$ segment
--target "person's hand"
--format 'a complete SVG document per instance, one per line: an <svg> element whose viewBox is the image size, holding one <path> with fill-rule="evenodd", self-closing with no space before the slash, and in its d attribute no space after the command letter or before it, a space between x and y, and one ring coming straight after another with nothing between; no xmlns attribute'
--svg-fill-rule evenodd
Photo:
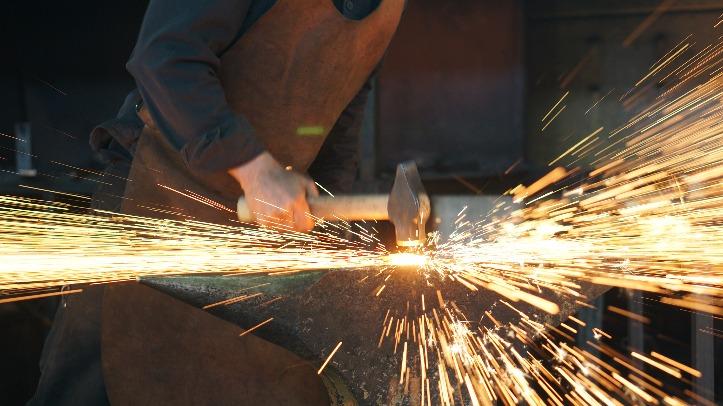
<svg viewBox="0 0 723 406"><path fill-rule="evenodd" d="M268 226L274 226L280 223L288 226L297 231L306 232L310 231L314 225L313 219L309 214L309 207L307 201L307 196L318 197L318 191L314 182L309 178L292 170L288 170L282 167L267 151L243 165L229 170L229 174L237 180L244 191L246 201L251 212L255 217L257 223Z"/></svg>

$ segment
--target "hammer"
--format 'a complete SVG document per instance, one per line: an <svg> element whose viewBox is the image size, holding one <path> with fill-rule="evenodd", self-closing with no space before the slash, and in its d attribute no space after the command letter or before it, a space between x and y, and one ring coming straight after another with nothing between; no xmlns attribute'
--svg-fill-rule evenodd
<svg viewBox="0 0 723 406"><path fill-rule="evenodd" d="M311 214L319 218L332 221L338 218L346 221L373 220L388 220L392 222L395 228L397 247L415 247L423 244L426 238L425 226L430 214L430 200L423 187L416 165L412 160L398 164L394 181L390 194L364 195L348 195L311 197L308 201ZM239 220L243 222L251 222L254 218L244 198L240 197L237 204L237 212Z"/></svg>

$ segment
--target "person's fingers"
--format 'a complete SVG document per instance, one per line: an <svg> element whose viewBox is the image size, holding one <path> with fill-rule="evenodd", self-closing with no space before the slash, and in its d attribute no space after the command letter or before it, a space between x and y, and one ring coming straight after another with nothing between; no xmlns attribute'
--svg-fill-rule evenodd
<svg viewBox="0 0 723 406"><path fill-rule="evenodd" d="M315 222L311 215L307 197L317 197L319 194L315 184L309 177L293 172L286 172L277 179L278 183L273 182L257 200L258 204L254 205L254 215L258 224L283 230L291 229L302 232L307 232L314 228Z"/></svg>
<svg viewBox="0 0 723 406"><path fill-rule="evenodd" d="M294 228L294 208L293 204L287 204L281 210L277 210L274 214L274 218L276 218L279 223L290 228Z"/></svg>
<svg viewBox="0 0 723 406"><path fill-rule="evenodd" d="M277 221L274 217L271 216L269 212L266 212L258 211L255 216L255 219L256 223L262 226L269 227L273 227L274 225Z"/></svg>
<svg viewBox="0 0 723 406"><path fill-rule="evenodd" d="M312 230L314 226L314 221L310 214L309 206L305 198L297 201L294 207L293 211L294 225L294 229L301 232L308 232Z"/></svg>
<svg viewBox="0 0 723 406"><path fill-rule="evenodd" d="M258 214L256 217L255 221L258 225L266 227L273 227L275 223L274 219L273 219L267 215L263 214Z"/></svg>
<svg viewBox="0 0 723 406"><path fill-rule="evenodd" d="M272 228L287 227L291 228L294 226L293 222L292 211L291 213L292 206L288 204L289 208L282 207L281 205L277 206L273 206L266 204L262 204L257 209L256 218L256 222L261 225Z"/></svg>
<svg viewBox="0 0 723 406"><path fill-rule="evenodd" d="M319 192L317 187L315 183L312 179L308 178L305 178L305 183L306 193L307 197L317 197L319 196Z"/></svg>
<svg viewBox="0 0 723 406"><path fill-rule="evenodd" d="M244 196L246 200L247 210L249 214L252 223L253 222L257 222L258 224L258 216L255 206L256 208L255 202L251 201L248 200L248 197Z"/></svg>

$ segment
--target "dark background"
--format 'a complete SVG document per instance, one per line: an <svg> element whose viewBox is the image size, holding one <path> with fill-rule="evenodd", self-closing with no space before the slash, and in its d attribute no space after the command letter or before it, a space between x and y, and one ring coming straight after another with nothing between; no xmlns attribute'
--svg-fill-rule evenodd
<svg viewBox="0 0 723 406"><path fill-rule="evenodd" d="M462 0L409 0L408 10L386 58L369 107L361 144L361 163L358 190L376 191L391 178L394 166L402 159L416 159L429 192L494 194L544 173L547 162L568 147L570 137L624 121L637 106L621 106L615 97L607 97L592 113L584 114L593 102L610 91L619 95L636 82L649 66L687 35L694 34L704 43L712 37L712 24L723 11L723 1L581 0L522 1ZM87 173L58 163L85 169L103 168L88 148L88 135L93 126L113 116L134 83L123 68L133 45L147 2L143 0L50 2L5 0L0 8L0 133L12 136L17 122L30 122L36 177L29 179L16 175L15 139L0 135L0 193L24 194L18 184L90 194L95 186ZM0 404L22 404L33 391L38 376L37 358L52 317L54 300L0 305ZM696 328L687 312L658 309L647 299L614 289L600 301L640 310L653 319L656 329L630 333L626 324L602 314L588 314L639 345L670 345L670 354L691 363L691 332ZM540 118L568 89L567 110L542 132ZM632 41L630 34L662 3L667 11ZM658 89L651 89L647 98L656 97ZM55 198L50 192L40 197Z"/></svg>

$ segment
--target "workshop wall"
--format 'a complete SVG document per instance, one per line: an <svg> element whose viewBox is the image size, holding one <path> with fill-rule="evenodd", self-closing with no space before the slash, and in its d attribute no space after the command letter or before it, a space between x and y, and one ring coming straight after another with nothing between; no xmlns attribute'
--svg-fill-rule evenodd
<svg viewBox="0 0 723 406"><path fill-rule="evenodd" d="M640 80L655 62L686 37L692 34L694 50L700 50L695 38L707 38L712 35L713 25L723 10L723 1L663 0L620 0L600 2L567 0L528 1L526 11L526 65L527 69L526 130L526 157L533 166L544 167L576 142L600 127L604 127L603 134L608 134L650 103L661 93L662 87L646 86L634 97L628 98L623 105L619 99ZM543 131L550 118L542 122L544 116L566 92L570 92L558 107L567 106ZM585 166L591 162L588 156L575 164ZM662 12L658 18L655 14L656 10Z"/></svg>
<svg viewBox="0 0 723 406"><path fill-rule="evenodd" d="M600 127L604 128L601 139L608 141L607 135L624 124L637 113L652 104L666 87L654 84L644 84L633 93L626 94L649 70L652 66L685 38L690 42L693 54L701 50L711 39L720 36L713 28L723 10L723 1L665 0L610 0L603 2L568 0L528 1L526 5L526 45L525 52L527 75L525 129L525 150L528 168L549 168L547 164L577 142ZM669 354L703 372L703 378L692 381L690 390L706 398L721 397L723 389L721 382L722 366L714 358L723 348L712 336L700 333L704 327L714 323L711 317L699 313L677 312L661 308L638 292L614 288L596 302L597 310L609 304L623 307L637 314L643 314L651 320L649 325L617 320L599 311L581 311L578 317L589 323L600 323L628 347L642 351L662 347ZM590 167L593 154L574 162L575 166ZM565 94L564 99L546 120L542 120Z"/></svg>
<svg viewBox="0 0 723 406"><path fill-rule="evenodd" d="M391 172L399 159L416 159L425 178L461 176L470 177L488 176L501 173L521 156L523 147L523 104L524 79L523 56L523 10L521 1L463 0L416 0L408 2L406 12L382 66L379 77L378 100L378 130L377 165L380 172Z"/></svg>
<svg viewBox="0 0 723 406"><path fill-rule="evenodd" d="M0 132L13 136L16 123L26 121L31 125L33 165L39 172L36 181L51 185L56 183L77 181L78 172L52 162L54 161L83 168L97 168L102 165L94 158L88 145L88 134L95 125L114 116L124 97L134 87L132 79L125 71L124 65L132 49L147 1L139 0L116 2L42 2L13 0L4 4L2 16L2 49L3 61L0 70L0 89L4 97L0 98ZM16 141L9 137L0 137L0 168L14 173ZM16 181L5 172L2 178L4 192L12 190L9 184ZM84 188L92 191L92 185L88 184Z"/></svg>
<svg viewBox="0 0 723 406"><path fill-rule="evenodd" d="M124 97L133 87L132 78L125 73L124 64L130 54L147 0L126 0L119 2L97 2L91 1L67 2L3 0L0 14L0 124L0 147L0 194L29 194L28 190L19 188L19 183L74 193L90 194L98 183L81 180L82 172L52 163L54 161L82 168L97 168L102 165L94 158L88 145L88 135L93 126L115 115ZM39 374L38 362L45 337L50 327L58 301L53 298L23 302L2 304L0 312L0 405L23 405L35 391ZM16 175L14 127L16 123L26 121L31 124L33 164L39 174L33 178L24 178ZM46 199L58 198L50 194L40 195Z"/></svg>

